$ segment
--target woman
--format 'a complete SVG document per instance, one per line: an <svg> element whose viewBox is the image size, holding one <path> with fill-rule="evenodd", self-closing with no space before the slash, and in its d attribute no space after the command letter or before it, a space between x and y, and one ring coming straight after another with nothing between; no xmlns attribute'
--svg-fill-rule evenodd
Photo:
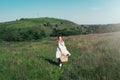
<svg viewBox="0 0 120 80"><path fill-rule="evenodd" d="M67 49L63 40L61 36L58 36L58 45L56 53L56 57L58 60L58 61L60 68L62 67L62 63L60 59L61 55L68 56L70 56L71 55Z"/></svg>

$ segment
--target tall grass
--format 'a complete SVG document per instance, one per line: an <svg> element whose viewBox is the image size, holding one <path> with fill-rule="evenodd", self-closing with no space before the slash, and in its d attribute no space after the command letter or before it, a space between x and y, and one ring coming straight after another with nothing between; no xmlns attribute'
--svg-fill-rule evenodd
<svg viewBox="0 0 120 80"><path fill-rule="evenodd" d="M120 49L119 51L120 45L120 38L118 33L114 33L112 34L94 34L88 35L74 36L64 37L64 40L68 49L71 53L72 54L69 58L68 62L63 64L63 66L61 70L59 70L59 67L55 58L55 55L57 44L56 38L46 38L42 40L33 41L25 42L0 42L0 80L119 80L120 78Z"/></svg>

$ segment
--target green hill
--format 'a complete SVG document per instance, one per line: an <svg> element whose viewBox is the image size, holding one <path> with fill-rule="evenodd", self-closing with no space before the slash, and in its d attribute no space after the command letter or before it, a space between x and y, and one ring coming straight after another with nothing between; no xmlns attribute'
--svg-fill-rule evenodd
<svg viewBox="0 0 120 80"><path fill-rule="evenodd" d="M70 29L73 30L71 29L76 28L80 25L77 25L77 24L70 21L61 19L54 18L50 18L44 17L46 18L22 18L19 20L8 22L0 23L0 39L10 41L21 41L26 40L39 39L46 36L49 36L56 30ZM10 36L12 37L9 37Z"/></svg>
<svg viewBox="0 0 120 80"><path fill-rule="evenodd" d="M12 21L8 22L0 23L0 40L5 41L21 41L36 40L44 38L44 37L55 36L61 35L65 36L74 35L86 34L97 33L102 33L113 32L120 31L120 24L115 24L99 25L79 25L73 22L67 20L54 18L42 17L44 18L21 18L20 20Z"/></svg>
<svg viewBox="0 0 120 80"><path fill-rule="evenodd" d="M57 28L55 27L59 28L63 28L68 27L69 28L78 26L78 25L70 21L61 19L53 18L43 17L45 18L22 18L19 20L9 22L1 23L0 22L0 27L3 26L10 27L19 28L34 27L35 26L44 27Z"/></svg>

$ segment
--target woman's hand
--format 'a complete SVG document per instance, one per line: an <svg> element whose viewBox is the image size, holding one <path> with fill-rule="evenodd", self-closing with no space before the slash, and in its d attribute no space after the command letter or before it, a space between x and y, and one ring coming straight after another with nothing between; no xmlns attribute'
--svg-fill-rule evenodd
<svg viewBox="0 0 120 80"><path fill-rule="evenodd" d="M61 51L61 56L66 56L62 53Z"/></svg>

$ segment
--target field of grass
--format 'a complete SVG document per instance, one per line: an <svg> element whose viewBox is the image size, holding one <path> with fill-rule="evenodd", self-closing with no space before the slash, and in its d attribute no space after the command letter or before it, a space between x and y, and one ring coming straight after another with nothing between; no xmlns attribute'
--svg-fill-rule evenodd
<svg viewBox="0 0 120 80"><path fill-rule="evenodd" d="M55 55L57 44L56 37L53 37L45 38L41 40L34 41L16 42L7 42L1 41L0 44L0 80L120 80L120 32L116 32L114 33L95 34L83 35L73 36L63 37L64 40L68 49L72 55L69 57L69 61L66 63L64 63L62 68L60 71L55 56Z"/></svg>

